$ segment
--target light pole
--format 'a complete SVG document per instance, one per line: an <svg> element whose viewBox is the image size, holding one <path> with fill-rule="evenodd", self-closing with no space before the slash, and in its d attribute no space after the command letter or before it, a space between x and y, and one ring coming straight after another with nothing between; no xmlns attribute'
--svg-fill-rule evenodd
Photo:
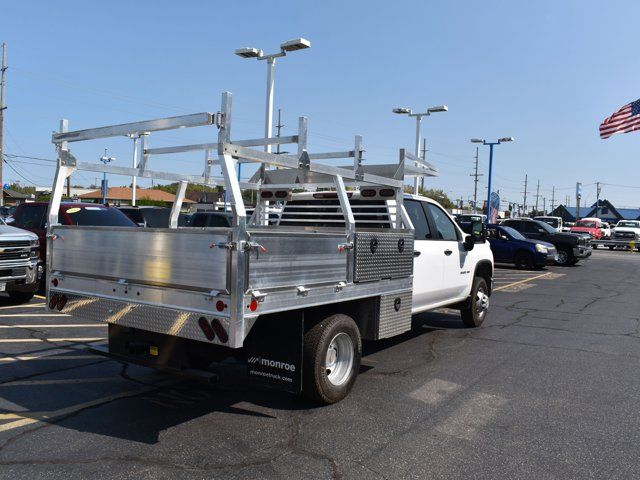
<svg viewBox="0 0 640 480"><path fill-rule="evenodd" d="M399 108L394 108L392 111L397 114L405 114L411 117L416 117L416 127L415 150L415 156L420 158L421 127L422 117L425 116L430 116L431 113L442 112L448 111L448 107L445 105L440 106L429 107L426 112L420 113L413 112L410 108L403 107ZM414 180L414 194L418 195L418 188L419 180L417 175Z"/></svg>
<svg viewBox="0 0 640 480"><path fill-rule="evenodd" d="M107 185L107 177L106 172L103 172L102 189L102 203L106 205L107 196L108 192ZM112 162L116 160L116 158L107 156L107 149L105 148L104 154L99 160L105 165Z"/></svg>
<svg viewBox="0 0 640 480"><path fill-rule="evenodd" d="M298 38L284 42L280 46L280 52L269 54L264 54L263 50L250 47L241 48L235 50L235 54L244 58L255 58L258 60L267 60L267 77L266 100L265 127L265 137L269 139L272 135L273 113L274 79L276 58L283 57L289 52L310 48L311 42L304 38ZM271 145L265 145L265 152L271 152Z"/></svg>
<svg viewBox="0 0 640 480"><path fill-rule="evenodd" d="M499 139L495 142L488 142L483 139L471 139L471 143L480 143L484 145L488 145L490 148L489 164L488 181L487 208L486 219L485 223L489 224L490 220L491 208L490 202L491 198L492 169L493 157L493 147L500 144L504 142L509 142L514 141L514 137L504 137Z"/></svg>

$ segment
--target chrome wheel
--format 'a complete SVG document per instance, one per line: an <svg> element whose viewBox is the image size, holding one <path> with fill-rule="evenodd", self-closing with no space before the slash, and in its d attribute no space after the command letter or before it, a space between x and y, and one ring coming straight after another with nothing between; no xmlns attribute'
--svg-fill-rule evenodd
<svg viewBox="0 0 640 480"><path fill-rule="evenodd" d="M568 254L566 251L562 250L558 250L557 257L557 263L561 265L564 265L568 263Z"/></svg>
<svg viewBox="0 0 640 480"><path fill-rule="evenodd" d="M479 321L483 320L489 307L489 297L485 291L481 286L476 293L475 306L476 311Z"/></svg>
<svg viewBox="0 0 640 480"><path fill-rule="evenodd" d="M354 351L352 339L347 333L339 333L333 337L326 352L325 365L327 378L332 385L339 386L346 382L350 376L354 361Z"/></svg>

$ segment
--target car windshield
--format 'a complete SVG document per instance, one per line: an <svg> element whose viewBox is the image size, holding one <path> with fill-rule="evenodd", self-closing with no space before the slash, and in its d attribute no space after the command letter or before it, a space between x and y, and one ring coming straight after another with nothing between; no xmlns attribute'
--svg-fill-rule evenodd
<svg viewBox="0 0 640 480"><path fill-rule="evenodd" d="M541 221L534 220L535 223L537 228L539 228L543 229L548 233L556 233L556 230L546 223Z"/></svg>
<svg viewBox="0 0 640 480"><path fill-rule="evenodd" d="M597 227L596 222L592 221L579 221L574 225L577 227L591 228L595 228Z"/></svg>
<svg viewBox="0 0 640 480"><path fill-rule="evenodd" d="M555 228L557 228L559 224L558 219L554 218L538 218L538 220L542 221L550 225Z"/></svg>
<svg viewBox="0 0 640 480"><path fill-rule="evenodd" d="M526 238L520 232L510 227L504 226L502 227L501 227L504 232L514 239L521 240L525 240Z"/></svg>
<svg viewBox="0 0 640 480"><path fill-rule="evenodd" d="M639 228L640 226L640 222L626 221L622 221L617 223L616 227L624 227Z"/></svg>
<svg viewBox="0 0 640 480"><path fill-rule="evenodd" d="M75 225L96 226L124 226L128 227L137 225L132 221L123 213L115 208L107 208L96 206L79 206L67 208L66 213L71 220L71 224Z"/></svg>

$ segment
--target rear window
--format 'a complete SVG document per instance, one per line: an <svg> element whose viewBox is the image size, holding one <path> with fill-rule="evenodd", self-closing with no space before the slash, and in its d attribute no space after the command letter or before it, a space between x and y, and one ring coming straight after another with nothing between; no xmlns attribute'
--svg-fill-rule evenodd
<svg viewBox="0 0 640 480"><path fill-rule="evenodd" d="M47 208L47 205L31 205L25 204L19 209L13 225L19 228L34 229L40 229L44 228Z"/></svg>
<svg viewBox="0 0 640 480"><path fill-rule="evenodd" d="M152 228L167 228L169 225L170 210L166 208L146 208L141 210L142 214L146 222L146 226Z"/></svg>
<svg viewBox="0 0 640 480"><path fill-rule="evenodd" d="M597 224L593 221L579 221L574 225L577 227L592 228L596 228Z"/></svg>
<svg viewBox="0 0 640 480"><path fill-rule="evenodd" d="M194 227L227 227L231 225L231 219L229 215L223 214L196 213L192 217L189 226Z"/></svg>
<svg viewBox="0 0 640 480"><path fill-rule="evenodd" d="M84 207L68 207L66 213L71 220L71 225L90 226L121 226L128 227L137 226L127 216L116 208Z"/></svg>
<svg viewBox="0 0 640 480"><path fill-rule="evenodd" d="M120 211L121 211L134 222L138 224L140 224L144 223L144 219L139 209L131 208L121 208Z"/></svg>

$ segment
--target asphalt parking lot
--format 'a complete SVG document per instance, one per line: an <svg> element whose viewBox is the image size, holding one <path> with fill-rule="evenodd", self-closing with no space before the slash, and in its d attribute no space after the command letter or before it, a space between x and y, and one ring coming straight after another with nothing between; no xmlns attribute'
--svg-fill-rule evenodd
<svg viewBox="0 0 640 480"><path fill-rule="evenodd" d="M640 474L638 447L640 439L640 390L637 383L640 366L640 254L596 250L591 259L574 267L525 272L507 268L497 270L490 314L481 329L463 329L456 314L445 310L419 316L413 331L395 339L366 345L362 372L351 395L339 404L319 408L286 394L272 391L213 389L93 355L85 349L89 343L101 343L107 331L103 325L80 322L69 317L44 313L41 297L19 308L0 302L0 479L79 478L225 478L366 478L637 478Z"/></svg>

